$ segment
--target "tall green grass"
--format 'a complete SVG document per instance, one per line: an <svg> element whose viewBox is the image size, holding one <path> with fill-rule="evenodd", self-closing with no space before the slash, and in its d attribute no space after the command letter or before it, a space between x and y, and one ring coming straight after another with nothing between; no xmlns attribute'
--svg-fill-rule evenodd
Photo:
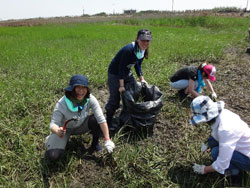
<svg viewBox="0 0 250 188"><path fill-rule="evenodd" d="M246 44L245 40L249 23L248 18L227 18L201 17L174 17L154 19L128 20L121 22L115 22L84 24L85 23L57 25L48 25L29 27L0 27L0 98L1 102L0 113L0 187L45 187L49 185L57 187L71 187L76 180L76 185L83 185L84 180L78 178L79 174L75 174L75 169L80 166L79 158L69 153L66 157L68 163L64 162L58 164L62 171L54 171L42 160L45 150L43 142L45 137L49 134L49 122L55 103L63 94L63 88L66 87L71 76L77 73L85 74L89 79L91 88L106 87L108 66L113 57L121 47L135 40L137 30L143 27L149 28L153 34L153 40L150 46L150 59L143 62L143 72L147 81L160 87L164 94L169 92L169 78L179 67L190 64L198 64L206 59L212 63L218 63L222 57L225 49ZM108 174L106 178L97 179L91 186L104 187L112 181L115 188L121 185L127 187L175 187L182 184L188 187L197 187L196 183L200 181L200 187L216 184L217 176L210 176L206 179L189 174L191 162L197 154L195 150L198 146L194 144L190 144L188 139L173 138L167 141L178 149L174 152L157 145L157 138L144 140L133 145L116 140L117 148L113 156L117 164L116 168L104 166L102 172ZM163 118L176 120L180 117L185 118L178 105L174 103L169 104L173 106L164 106L162 114ZM178 170L180 164L185 166L184 174L187 177L179 177ZM183 152L183 143L191 150L186 151L190 158L186 157ZM187 133L190 138L192 133Z"/></svg>

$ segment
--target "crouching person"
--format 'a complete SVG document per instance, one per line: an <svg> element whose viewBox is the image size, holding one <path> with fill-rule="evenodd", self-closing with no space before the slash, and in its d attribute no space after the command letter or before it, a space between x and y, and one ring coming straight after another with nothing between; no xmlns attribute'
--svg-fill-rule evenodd
<svg viewBox="0 0 250 188"><path fill-rule="evenodd" d="M88 151L92 153L96 151L98 152L103 149L99 143L99 138L102 132L104 139L104 146L110 154L115 147L114 143L110 140L108 127L104 116L101 108L97 100L90 92L88 84L88 79L83 75L78 74L72 76L70 80L69 86L65 88L65 94L56 104L52 117L50 125L50 129L51 133L46 139L45 143L46 147L46 152L45 154L48 159L54 161L60 158L64 152L67 142L69 139L70 135L78 135L83 134L89 132L93 135L92 143ZM89 113L90 109L92 109L93 113L91 116Z"/></svg>
<svg viewBox="0 0 250 188"><path fill-rule="evenodd" d="M201 63L198 67L194 66L190 66L184 67L178 70L170 79L170 86L173 88L178 90L178 93L181 100L182 100L188 95L192 95L190 96L194 98L200 95L201 95L202 87L204 87L207 85L208 88L211 93L212 98L216 100L217 96L215 92L211 83L215 81L216 79L215 75L216 71L215 67L212 65L205 62Z"/></svg>
<svg viewBox="0 0 250 188"><path fill-rule="evenodd" d="M211 155L214 162L209 166L194 164L193 169L195 173L201 174L205 174L215 172L228 176L234 176L238 175L243 171L250 171L250 129L246 123L236 114L224 108L224 101L214 102L207 96L200 96L195 98L191 104L192 117L190 123L194 125L206 122L211 125L212 131L212 136L208 140L208 145L211 150Z"/></svg>

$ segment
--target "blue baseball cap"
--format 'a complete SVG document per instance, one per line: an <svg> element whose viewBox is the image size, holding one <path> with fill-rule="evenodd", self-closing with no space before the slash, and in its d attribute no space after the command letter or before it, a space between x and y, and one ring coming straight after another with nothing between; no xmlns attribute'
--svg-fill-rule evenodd
<svg viewBox="0 0 250 188"><path fill-rule="evenodd" d="M77 75L73 75L70 80L69 84L70 85L63 90L67 91L73 91L76 86L83 86L88 87L88 80L86 76L79 74L75 74Z"/></svg>

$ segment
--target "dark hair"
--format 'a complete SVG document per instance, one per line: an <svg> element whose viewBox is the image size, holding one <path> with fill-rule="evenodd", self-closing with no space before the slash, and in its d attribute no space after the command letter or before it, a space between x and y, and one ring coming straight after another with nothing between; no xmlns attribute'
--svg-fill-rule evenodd
<svg viewBox="0 0 250 188"><path fill-rule="evenodd" d="M75 89L74 87L73 91L66 91L64 92L66 97L70 99L71 98L75 98ZM91 89L87 88L87 93L84 98L89 98L90 96L90 90Z"/></svg>
<svg viewBox="0 0 250 188"><path fill-rule="evenodd" d="M216 117L207 122L210 126L214 124L216 121L217 115Z"/></svg>
<svg viewBox="0 0 250 188"><path fill-rule="evenodd" d="M205 72L205 73L208 78L208 74L203 70L204 64L208 64L207 63L206 61L202 63L198 66L197 70L200 70L201 75L203 72Z"/></svg>
<svg viewBox="0 0 250 188"><path fill-rule="evenodd" d="M147 60L148 59L149 51L149 46L145 51L144 56ZM138 42L139 41L135 40L135 44L136 52L138 50L139 46Z"/></svg>

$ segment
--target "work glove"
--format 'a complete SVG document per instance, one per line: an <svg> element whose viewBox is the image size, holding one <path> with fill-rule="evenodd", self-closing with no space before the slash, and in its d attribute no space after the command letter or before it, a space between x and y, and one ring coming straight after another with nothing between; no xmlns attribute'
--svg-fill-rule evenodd
<svg viewBox="0 0 250 188"><path fill-rule="evenodd" d="M208 147L205 143L202 143L201 146L201 151L203 152L207 151Z"/></svg>
<svg viewBox="0 0 250 188"><path fill-rule="evenodd" d="M205 174L204 168L205 170L205 165L201 165L194 163L193 167L192 167L194 172L198 174Z"/></svg>
<svg viewBox="0 0 250 188"><path fill-rule="evenodd" d="M212 96L213 99L216 99L217 97L216 93L214 91L211 96Z"/></svg>
<svg viewBox="0 0 250 188"><path fill-rule="evenodd" d="M108 153L112 153L114 148L115 148L115 144L110 140L106 140L108 141L104 141L104 147L107 149Z"/></svg>

